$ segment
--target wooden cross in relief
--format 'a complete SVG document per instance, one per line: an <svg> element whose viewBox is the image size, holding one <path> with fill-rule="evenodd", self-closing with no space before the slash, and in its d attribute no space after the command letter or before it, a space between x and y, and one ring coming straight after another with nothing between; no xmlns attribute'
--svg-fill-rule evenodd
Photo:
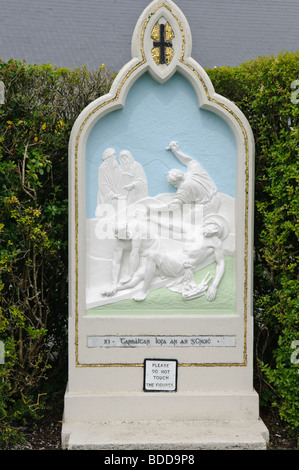
<svg viewBox="0 0 299 470"><path fill-rule="evenodd" d="M160 51L160 55L159 62L161 64L165 64L166 62L165 48L168 47L172 47L172 43L165 40L165 26L164 24L160 24L159 26L160 32L160 36L159 41L153 41L154 47L159 47Z"/></svg>

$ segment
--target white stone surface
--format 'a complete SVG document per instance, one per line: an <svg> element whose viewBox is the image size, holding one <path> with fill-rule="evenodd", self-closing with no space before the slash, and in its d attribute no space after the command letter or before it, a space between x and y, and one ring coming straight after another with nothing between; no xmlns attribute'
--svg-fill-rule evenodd
<svg viewBox="0 0 299 470"><path fill-rule="evenodd" d="M266 450L268 441L267 431L262 421L233 421L207 420L193 421L166 421L156 422L152 421L130 422L110 422L82 424L78 423L63 427L63 447L72 450L133 450L137 449L152 450L254 450Z"/></svg>
<svg viewBox="0 0 299 470"><path fill-rule="evenodd" d="M180 392L180 382L177 392L128 392L123 391L107 393L76 393L68 391L65 396L64 423L68 423L111 422L152 421L156 422L176 420L180 421L223 420L247 420L251 422L259 420L258 407L258 394L254 391L244 391L234 392L227 390L216 392L210 389L205 392L194 391ZM123 384L123 389L125 385L129 388L129 384ZM139 388L142 390L142 381Z"/></svg>
<svg viewBox="0 0 299 470"><path fill-rule="evenodd" d="M191 58L191 33L186 18L171 0L157 0L149 5L138 20L132 39L132 59L118 74L109 93L90 104L79 116L73 128L70 140L69 175L70 200L69 231L70 235L69 252L70 265L69 300L69 380L66 394L62 432L63 447L70 449L266 449L268 431L259 419L259 398L253 387L253 362L252 271L253 236L254 142L249 122L235 104L217 94L204 69ZM86 192L85 167L86 147L89 134L98 120L108 113L125 106L126 97L133 84L146 71L162 84L173 74L179 72L193 85L201 108L217 114L230 126L236 139L237 159L236 163L235 236L236 300L234 309L224 313L195 312L172 311L174 305L169 305L170 312L158 311L121 314L110 310L107 314L91 316L86 315L86 288L88 281L86 274ZM89 348L87 342L88 336L125 336L195 336L230 335L236 338L236 345L231 347L197 347L105 348ZM143 392L143 363L145 358L174 359L178 361L178 392ZM151 56L151 33L155 24L162 16L171 23L175 33L175 55L170 67L159 68Z"/></svg>

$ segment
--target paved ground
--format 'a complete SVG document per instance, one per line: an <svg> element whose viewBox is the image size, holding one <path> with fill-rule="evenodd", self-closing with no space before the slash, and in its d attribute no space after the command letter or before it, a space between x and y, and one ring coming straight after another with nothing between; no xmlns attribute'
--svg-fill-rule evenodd
<svg viewBox="0 0 299 470"><path fill-rule="evenodd" d="M10 450L61 450L61 446L60 439L62 414L60 409L55 410L51 410L46 417L42 419L37 423L28 425L22 428L25 436L26 442L14 445ZM297 450L297 439L289 436L287 431L283 425L273 413L269 412L268 414L263 413L262 418L269 430L270 436L269 450Z"/></svg>

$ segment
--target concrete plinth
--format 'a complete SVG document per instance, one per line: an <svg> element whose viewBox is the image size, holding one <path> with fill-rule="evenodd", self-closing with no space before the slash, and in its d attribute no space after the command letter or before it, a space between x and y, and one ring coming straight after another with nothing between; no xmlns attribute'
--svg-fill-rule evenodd
<svg viewBox="0 0 299 470"><path fill-rule="evenodd" d="M266 450L268 441L268 432L261 420L249 421L231 421L203 420L201 421L149 421L131 422L75 423L63 425L62 442L63 447L72 450L202 450Z"/></svg>
<svg viewBox="0 0 299 470"><path fill-rule="evenodd" d="M115 394L75 393L67 392L65 396L64 420L62 430L62 446L66 449L118 449L122 450L145 449L153 450L158 449L194 450L199 449L266 449L268 441L268 431L258 414L258 395L254 390L249 392L211 393L155 393Z"/></svg>

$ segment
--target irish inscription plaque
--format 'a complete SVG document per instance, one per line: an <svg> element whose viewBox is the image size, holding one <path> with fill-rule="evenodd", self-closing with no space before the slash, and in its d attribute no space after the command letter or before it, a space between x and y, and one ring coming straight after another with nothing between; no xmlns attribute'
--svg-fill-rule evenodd
<svg viewBox="0 0 299 470"><path fill-rule="evenodd" d="M99 347L114 348L121 348L125 347L129 348L142 347L235 347L236 343L236 339L235 336L221 336L216 335L214 336L88 336L87 344L89 348Z"/></svg>

